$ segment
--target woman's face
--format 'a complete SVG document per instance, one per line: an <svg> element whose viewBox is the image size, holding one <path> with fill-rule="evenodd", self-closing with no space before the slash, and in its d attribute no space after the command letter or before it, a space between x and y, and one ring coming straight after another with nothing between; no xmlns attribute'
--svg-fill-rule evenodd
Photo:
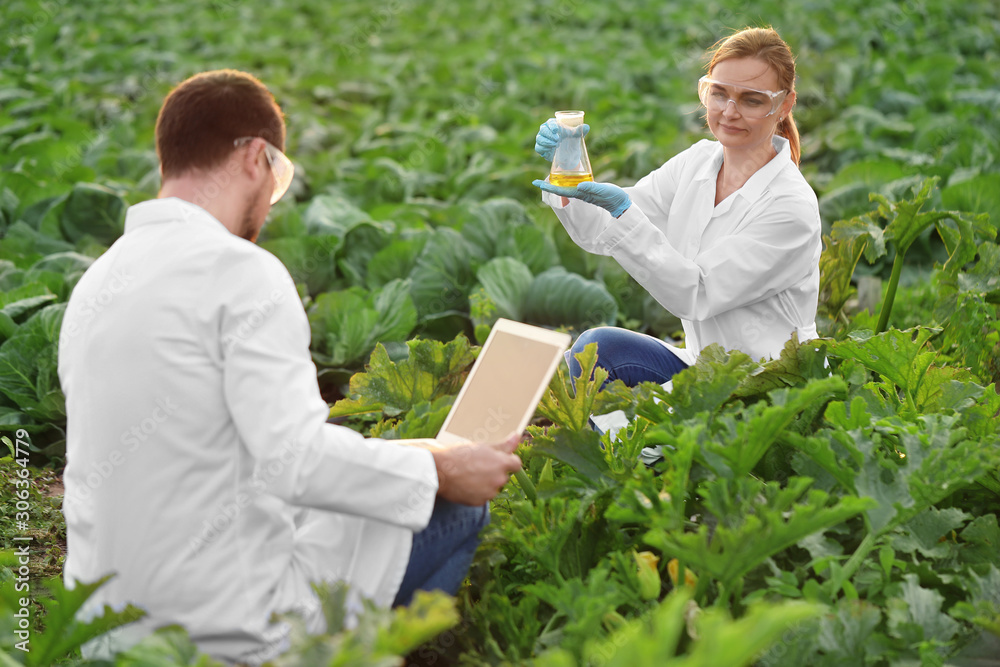
<svg viewBox="0 0 1000 667"><path fill-rule="evenodd" d="M710 131L725 148L742 150L758 148L769 144L779 122L791 109L794 103L794 93L789 93L774 114L760 118L749 118L742 114L736 103L728 103L723 110L718 110L709 105L707 109L707 118ZM720 92L728 94L735 100L744 92L734 86L740 86L761 91L780 92L777 73L764 61L756 58L727 59L716 64L709 76L722 85ZM735 87L728 88L723 84L730 84Z"/></svg>

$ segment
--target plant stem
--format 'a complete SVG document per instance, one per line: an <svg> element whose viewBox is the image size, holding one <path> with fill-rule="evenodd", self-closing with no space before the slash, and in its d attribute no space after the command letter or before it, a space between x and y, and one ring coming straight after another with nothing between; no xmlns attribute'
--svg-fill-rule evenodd
<svg viewBox="0 0 1000 667"><path fill-rule="evenodd" d="M844 582L848 580L856 571L860 566L862 562L874 546L878 536L873 532L869 532L844 566L840 572L830 594L835 595L842 587Z"/></svg>
<svg viewBox="0 0 1000 667"><path fill-rule="evenodd" d="M903 264L905 253L897 249L896 255L894 259L889 284L881 308L876 334L884 332L887 327L889 316L891 312Z"/></svg>

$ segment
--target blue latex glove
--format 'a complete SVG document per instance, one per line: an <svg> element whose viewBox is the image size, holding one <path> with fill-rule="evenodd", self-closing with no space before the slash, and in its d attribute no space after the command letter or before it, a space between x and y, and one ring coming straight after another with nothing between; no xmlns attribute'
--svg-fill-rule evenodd
<svg viewBox="0 0 1000 667"><path fill-rule="evenodd" d="M553 117L542 124L536 137L535 151L547 161L552 162L556 148L562 139L569 137L585 137L590 128L588 124L582 124L575 128L568 128L562 125Z"/></svg>
<svg viewBox="0 0 1000 667"><path fill-rule="evenodd" d="M544 191L566 197L579 199L588 203L599 206L607 210L616 218L620 217L631 205L631 201L628 195L622 188L610 183L600 183L588 181L583 182L573 187L556 186L542 180L534 180L533 184Z"/></svg>

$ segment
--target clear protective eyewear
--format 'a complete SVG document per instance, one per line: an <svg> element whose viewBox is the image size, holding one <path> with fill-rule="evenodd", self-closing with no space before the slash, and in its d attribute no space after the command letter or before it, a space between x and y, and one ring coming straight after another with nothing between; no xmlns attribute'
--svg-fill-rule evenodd
<svg viewBox="0 0 1000 667"><path fill-rule="evenodd" d="M258 138L265 142L265 154L275 181L275 185L270 202L271 205L275 204L287 191L293 179L294 173L294 165L286 155L271 143L260 137L240 137L234 141L234 146L239 146L249 143Z"/></svg>
<svg viewBox="0 0 1000 667"><path fill-rule="evenodd" d="M698 92L701 103L708 109L715 111L724 111L731 101L742 116L752 119L761 119L776 113L787 95L786 89L776 92L768 90L760 90L718 81L704 75L698 82Z"/></svg>

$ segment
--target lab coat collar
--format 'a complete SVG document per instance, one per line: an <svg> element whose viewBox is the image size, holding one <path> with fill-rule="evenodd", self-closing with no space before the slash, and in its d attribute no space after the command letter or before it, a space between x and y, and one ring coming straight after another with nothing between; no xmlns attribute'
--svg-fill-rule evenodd
<svg viewBox="0 0 1000 667"><path fill-rule="evenodd" d="M776 135L772 137L772 142L777 154L767 163L751 176L738 192L749 201L755 201L762 195L778 173L791 163L789 141L783 137Z"/></svg>
<svg viewBox="0 0 1000 667"><path fill-rule="evenodd" d="M130 207L126 212L125 234L153 224L168 222L196 222L203 225L209 229L214 229L229 235L229 230L217 219L201 207L182 199L175 197L171 197L145 201Z"/></svg>
<svg viewBox="0 0 1000 667"><path fill-rule="evenodd" d="M789 142L786 138L775 135L772 139L772 143L777 153L773 158L750 177L736 193L750 201L754 201L760 197L779 172L791 163ZM715 181L722 163L724 155L722 144L714 141L715 149L708 160L703 163L694 180L701 181Z"/></svg>

